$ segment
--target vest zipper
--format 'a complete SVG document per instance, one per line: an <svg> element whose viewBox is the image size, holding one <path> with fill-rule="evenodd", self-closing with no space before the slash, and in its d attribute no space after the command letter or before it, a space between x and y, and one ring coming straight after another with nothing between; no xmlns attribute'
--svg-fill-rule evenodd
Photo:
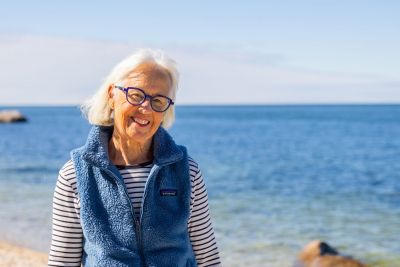
<svg viewBox="0 0 400 267"><path fill-rule="evenodd" d="M161 166L154 165L153 168L154 168L153 172L150 172L149 176L145 184L143 197L141 203L141 210L140 219L140 223L142 221L144 202L147 195L147 187L149 182L151 178L157 175L161 167Z"/></svg>
<svg viewBox="0 0 400 267"><path fill-rule="evenodd" d="M121 184L121 182L119 178L112 172L106 169L107 173L113 177L117 182L118 183L123 187L125 195L128 200L130 204L130 208L131 214L133 217L135 224L136 241L140 256L141 260L144 264L144 266L147 266L143 252L142 240L141 235L141 228L140 223L137 219L136 217L136 213L131 202L131 200L127 191L125 184Z"/></svg>
<svg viewBox="0 0 400 267"><path fill-rule="evenodd" d="M139 230L139 240L138 240L140 248L140 252L144 263L144 266L147 266L146 260L143 253L143 248L142 239L140 231L140 226L142 223L142 218L143 214L145 197L146 197L147 193L147 187L150 180L153 177L157 174L160 168L159 166L155 165L155 168L153 165L154 171L152 172L150 172L149 176L145 184L143 197L141 203L141 208L139 216L139 222L136 221L139 226L138 228Z"/></svg>

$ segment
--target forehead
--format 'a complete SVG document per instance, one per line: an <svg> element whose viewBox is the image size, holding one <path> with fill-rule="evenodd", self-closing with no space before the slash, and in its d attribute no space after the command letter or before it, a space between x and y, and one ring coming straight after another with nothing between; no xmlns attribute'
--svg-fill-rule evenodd
<svg viewBox="0 0 400 267"><path fill-rule="evenodd" d="M137 83L145 83L142 85L147 85L157 83L167 83L169 87L172 83L171 78L169 72L164 68L152 62L147 62L149 63L143 63L139 65L134 69L131 71L127 77L127 81L128 83L132 82Z"/></svg>

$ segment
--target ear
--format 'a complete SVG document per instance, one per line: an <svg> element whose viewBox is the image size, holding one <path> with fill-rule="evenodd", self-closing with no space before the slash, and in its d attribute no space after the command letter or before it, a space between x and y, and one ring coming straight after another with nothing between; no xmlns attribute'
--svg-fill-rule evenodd
<svg viewBox="0 0 400 267"><path fill-rule="evenodd" d="M114 109L114 86L115 85L111 84L108 89L108 101L111 108Z"/></svg>
<svg viewBox="0 0 400 267"><path fill-rule="evenodd" d="M110 84L108 88L108 94L109 98L112 98L114 95L114 84Z"/></svg>

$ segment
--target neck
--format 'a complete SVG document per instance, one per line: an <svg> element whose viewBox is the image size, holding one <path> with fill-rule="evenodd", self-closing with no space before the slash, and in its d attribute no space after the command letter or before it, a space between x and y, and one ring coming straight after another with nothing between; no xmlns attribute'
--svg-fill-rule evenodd
<svg viewBox="0 0 400 267"><path fill-rule="evenodd" d="M143 143L137 142L132 140L121 138L114 130L112 137L109 142L109 146L108 150L110 159L115 165L133 165L151 161L153 158L152 149L151 151L152 140L150 139Z"/></svg>

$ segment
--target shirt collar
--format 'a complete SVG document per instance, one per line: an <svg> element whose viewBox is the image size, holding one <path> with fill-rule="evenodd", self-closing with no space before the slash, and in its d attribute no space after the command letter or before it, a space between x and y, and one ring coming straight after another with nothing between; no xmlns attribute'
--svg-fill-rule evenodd
<svg viewBox="0 0 400 267"><path fill-rule="evenodd" d="M94 125L90 131L85 145L81 149L83 159L91 163L95 166L102 168L109 168L114 165L109 158L108 151L108 144L113 132L113 126L104 126ZM159 127L153 137L153 148L154 164L161 166L167 165L178 161L183 158L183 152L164 128Z"/></svg>

